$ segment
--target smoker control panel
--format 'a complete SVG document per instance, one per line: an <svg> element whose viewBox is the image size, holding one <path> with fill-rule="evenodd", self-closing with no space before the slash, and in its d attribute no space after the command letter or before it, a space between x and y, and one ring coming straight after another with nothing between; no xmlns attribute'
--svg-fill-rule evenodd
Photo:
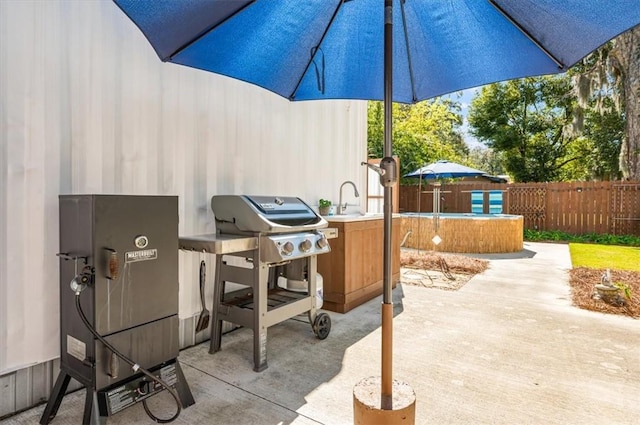
<svg viewBox="0 0 640 425"><path fill-rule="evenodd" d="M98 396L101 413L110 416L123 410L132 405L156 394L164 390L163 386L144 375L134 378L114 388L98 392ZM161 379L170 386L175 387L177 380L175 364L173 363L159 369L152 373Z"/></svg>

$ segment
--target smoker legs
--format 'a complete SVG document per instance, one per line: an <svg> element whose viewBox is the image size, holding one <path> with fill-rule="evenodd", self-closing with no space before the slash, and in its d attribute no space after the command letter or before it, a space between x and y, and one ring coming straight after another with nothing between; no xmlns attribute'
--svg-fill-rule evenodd
<svg viewBox="0 0 640 425"><path fill-rule="evenodd" d="M71 377L66 371L60 370L58 377L39 423L43 425L49 424L55 417L68 387ZM85 425L106 425L108 416L101 415L98 400L98 393L91 385L86 385L86 392L82 424ZM196 404L177 358L174 363L176 378L175 387L178 397L183 408Z"/></svg>
<svg viewBox="0 0 640 425"><path fill-rule="evenodd" d="M71 378L71 376L65 372L61 370L57 378L53 389L44 411L40 419L40 425L47 425L56 415Z"/></svg>
<svg viewBox="0 0 640 425"><path fill-rule="evenodd" d="M176 358L175 365L175 370L177 381L175 385L175 388L183 408L186 408L196 403L195 401L186 380L180 365Z"/></svg>
<svg viewBox="0 0 640 425"><path fill-rule="evenodd" d="M46 407L40 419L40 424L43 425L49 424L55 417L68 387L71 377L66 371L60 370L59 374ZM106 425L107 416L101 416L99 411L96 391L87 385L86 390L85 404L82 423L85 425Z"/></svg>
<svg viewBox="0 0 640 425"><path fill-rule="evenodd" d="M83 416L83 425L106 425L107 420L107 416L101 416L100 411L98 405L98 401L97 392L92 388L87 387L86 389L85 406Z"/></svg>

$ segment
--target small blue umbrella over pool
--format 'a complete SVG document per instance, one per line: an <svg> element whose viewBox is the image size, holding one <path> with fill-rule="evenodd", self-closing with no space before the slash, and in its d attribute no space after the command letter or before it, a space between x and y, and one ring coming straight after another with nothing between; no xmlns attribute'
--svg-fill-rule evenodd
<svg viewBox="0 0 640 425"><path fill-rule="evenodd" d="M440 160L424 166L419 169L404 175L404 177L429 179L450 178L472 177L488 175L487 172L468 167L458 163L445 160Z"/></svg>

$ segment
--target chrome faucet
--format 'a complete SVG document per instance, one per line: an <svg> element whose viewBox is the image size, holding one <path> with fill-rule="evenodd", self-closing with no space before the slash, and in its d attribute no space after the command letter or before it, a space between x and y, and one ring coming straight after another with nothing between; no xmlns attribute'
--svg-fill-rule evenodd
<svg viewBox="0 0 640 425"><path fill-rule="evenodd" d="M343 187L347 184L351 184L353 186L354 190L355 197L359 197L359 193L356 186L354 182L350 181L344 181L340 187L339 203L338 208L337 214L339 215L343 215L345 214L346 206L346 201L344 205L342 202L343 198L342 191Z"/></svg>

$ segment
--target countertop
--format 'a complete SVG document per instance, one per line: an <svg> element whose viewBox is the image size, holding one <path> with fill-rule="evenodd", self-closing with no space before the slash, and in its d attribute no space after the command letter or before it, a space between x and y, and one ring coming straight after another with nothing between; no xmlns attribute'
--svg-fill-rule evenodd
<svg viewBox="0 0 640 425"><path fill-rule="evenodd" d="M323 216L324 219L329 222L352 222L374 220L381 220L384 218L382 213L369 213L365 214L355 213L351 213L349 214L341 215ZM397 218L401 217L401 214L394 213L392 217Z"/></svg>

